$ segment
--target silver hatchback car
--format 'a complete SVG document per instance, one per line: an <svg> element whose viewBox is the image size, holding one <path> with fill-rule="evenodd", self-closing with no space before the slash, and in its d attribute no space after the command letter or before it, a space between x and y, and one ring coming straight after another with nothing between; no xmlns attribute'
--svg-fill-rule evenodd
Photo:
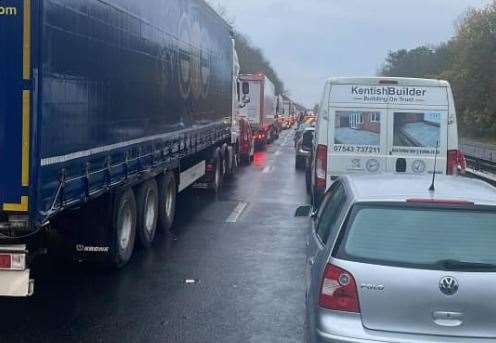
<svg viewBox="0 0 496 343"><path fill-rule="evenodd" d="M312 215L312 228L308 243L307 294L307 337L309 342L344 343L414 343L418 342L441 343L469 343L496 342L496 188L482 182L460 177L438 176L433 191L429 191L432 177L383 175L347 177L338 179L326 194L318 211Z"/></svg>

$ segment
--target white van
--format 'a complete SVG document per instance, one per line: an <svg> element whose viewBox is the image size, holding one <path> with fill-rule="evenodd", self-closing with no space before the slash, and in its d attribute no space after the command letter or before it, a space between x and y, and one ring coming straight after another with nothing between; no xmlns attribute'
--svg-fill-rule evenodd
<svg viewBox="0 0 496 343"><path fill-rule="evenodd" d="M383 172L403 174L433 174L436 157L436 173L451 174L462 171L465 167L465 160L459 148L456 112L452 91L448 81L423 79L371 77L373 78L331 78L326 83L317 121L313 183L314 195L318 199L331 184L335 177L348 174L361 173L373 174Z"/></svg>

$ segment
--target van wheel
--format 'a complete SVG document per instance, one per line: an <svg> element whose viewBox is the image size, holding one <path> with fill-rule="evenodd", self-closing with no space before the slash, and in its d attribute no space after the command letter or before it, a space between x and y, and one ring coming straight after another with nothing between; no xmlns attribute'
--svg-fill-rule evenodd
<svg viewBox="0 0 496 343"><path fill-rule="evenodd" d="M158 187L156 181L152 179L142 184L139 188L137 194L138 223L137 228L139 241L142 247L146 248L150 248L155 238L156 234L158 218L158 204L159 200L158 191Z"/></svg>
<svg viewBox="0 0 496 343"><path fill-rule="evenodd" d="M159 178L158 187L159 191L158 212L158 226L161 232L168 232L172 226L174 221L176 209L177 188L176 181L175 177L173 173L166 173Z"/></svg>
<svg viewBox="0 0 496 343"><path fill-rule="evenodd" d="M116 193L113 206L112 230L113 230L113 249L111 257L111 266L118 269L122 268L129 262L132 256L134 248L136 234L137 214L137 209L135 197L133 191L129 188L126 190Z"/></svg>

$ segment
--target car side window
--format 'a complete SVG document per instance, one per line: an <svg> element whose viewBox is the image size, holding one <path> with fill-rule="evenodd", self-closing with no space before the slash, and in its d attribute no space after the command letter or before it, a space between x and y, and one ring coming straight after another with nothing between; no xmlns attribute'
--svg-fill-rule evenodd
<svg viewBox="0 0 496 343"><path fill-rule="evenodd" d="M342 184L338 184L334 191L331 190L330 198L328 199L327 203L323 205L318 221L317 228L317 233L324 245L327 244L330 234L334 230L338 224L339 215L345 204L346 200L346 195L345 190Z"/></svg>

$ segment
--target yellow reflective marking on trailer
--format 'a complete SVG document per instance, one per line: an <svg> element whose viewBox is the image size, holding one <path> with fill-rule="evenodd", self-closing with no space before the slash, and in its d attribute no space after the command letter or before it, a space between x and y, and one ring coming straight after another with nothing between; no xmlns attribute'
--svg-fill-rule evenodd
<svg viewBox="0 0 496 343"><path fill-rule="evenodd" d="M11 204L7 203L3 205L3 210L7 212L27 212L29 209L29 197L25 196L22 196L19 204Z"/></svg>
<svg viewBox="0 0 496 343"><path fill-rule="evenodd" d="M30 174L29 170L30 162L30 109L31 92L24 89L22 96L22 160L22 186L25 187L29 186L29 178Z"/></svg>
<svg viewBox="0 0 496 343"><path fill-rule="evenodd" d="M24 80L31 80L31 0L24 0L23 14L24 12L23 21L23 76Z"/></svg>

